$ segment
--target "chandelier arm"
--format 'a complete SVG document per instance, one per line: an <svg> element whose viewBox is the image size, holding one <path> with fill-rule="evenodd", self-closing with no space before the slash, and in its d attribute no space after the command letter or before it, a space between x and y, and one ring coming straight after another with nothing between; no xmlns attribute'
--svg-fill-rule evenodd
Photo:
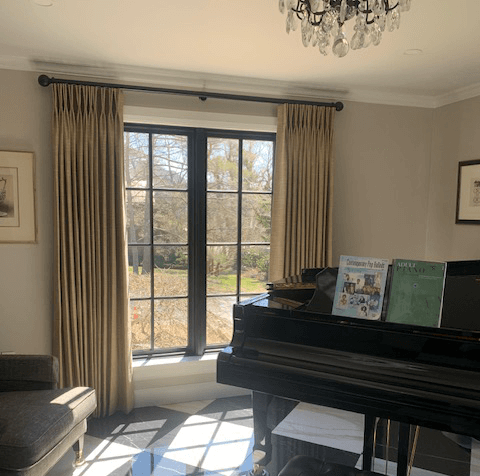
<svg viewBox="0 0 480 476"><path fill-rule="evenodd" d="M323 18L323 13L318 21L317 20L313 20L313 21L309 19L310 24L313 26L317 26L321 25Z"/></svg>
<svg viewBox="0 0 480 476"><path fill-rule="evenodd" d="M308 0L298 0L297 6L291 10L294 11L300 20L304 17L300 16L307 14L309 23L313 26L318 26L322 23L323 17L327 11L325 10L318 12L313 12L311 9L310 4ZM317 16L320 16L320 20L316 20ZM304 7L302 10L302 4Z"/></svg>
<svg viewBox="0 0 480 476"><path fill-rule="evenodd" d="M390 7L389 4L389 0L383 0L385 8L385 13L387 13L394 10L399 6L399 2L397 0L397 2L394 6Z"/></svg>
<svg viewBox="0 0 480 476"><path fill-rule="evenodd" d="M366 0L366 10L361 12L364 13L366 15L365 22L368 25L375 23L375 15L373 9L370 8L369 3L370 0ZM368 18L370 17L371 19Z"/></svg>
<svg viewBox="0 0 480 476"><path fill-rule="evenodd" d="M365 23L368 25L370 25L374 23L375 17L373 10L374 9L370 9L369 2L371 0L366 0L366 10L361 12L364 13L366 17L365 19ZM371 16L373 13L373 19ZM370 17L371 19L368 18Z"/></svg>
<svg viewBox="0 0 480 476"><path fill-rule="evenodd" d="M301 4L303 4L303 2L302 0L298 0L297 5L294 9L292 6L291 10L296 13L297 19L298 17L301 21L302 18L300 14L304 13L303 12L303 10L301 10Z"/></svg>

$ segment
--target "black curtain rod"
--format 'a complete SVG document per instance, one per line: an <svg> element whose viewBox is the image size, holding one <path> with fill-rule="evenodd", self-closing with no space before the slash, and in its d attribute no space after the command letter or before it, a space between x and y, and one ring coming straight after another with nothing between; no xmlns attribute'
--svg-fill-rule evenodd
<svg viewBox="0 0 480 476"><path fill-rule="evenodd" d="M46 87L54 83L64 84L85 85L108 88L118 88L126 90L130 90L178 95L192 96L196 96L204 101L208 98L222 99L279 104L289 103L287 104L303 104L328 107L335 107L336 111L341 111L344 107L343 102L333 102L335 103L295 100L290 100L277 98L262 97L239 95L200 91L182 90L154 87L95 82L72 80L60 79L52 77L51 78L46 75L40 75L37 80L41 86Z"/></svg>

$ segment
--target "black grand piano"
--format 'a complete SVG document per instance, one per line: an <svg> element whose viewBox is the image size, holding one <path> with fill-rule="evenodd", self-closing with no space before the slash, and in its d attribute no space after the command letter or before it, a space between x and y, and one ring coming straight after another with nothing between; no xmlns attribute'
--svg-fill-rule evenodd
<svg viewBox="0 0 480 476"><path fill-rule="evenodd" d="M342 317L310 309L315 291L315 276L320 270L307 270L302 277L285 280L265 294L234 306L234 332L231 344L219 354L217 364L217 382L290 399L365 414L363 469L371 470L374 421L377 417L399 421L398 458L397 475L405 476L407 472L410 424L480 438L480 333L472 329L446 327L434 328ZM443 322L450 326L460 321L459 313L469 314L464 320L474 326L480 318L478 303L479 287L479 261L448 264ZM468 292L466 299L461 292Z"/></svg>

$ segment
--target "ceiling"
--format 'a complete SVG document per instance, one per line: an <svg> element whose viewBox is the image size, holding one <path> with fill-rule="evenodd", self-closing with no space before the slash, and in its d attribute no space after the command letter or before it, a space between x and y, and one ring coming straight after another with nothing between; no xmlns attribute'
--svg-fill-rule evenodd
<svg viewBox="0 0 480 476"><path fill-rule="evenodd" d="M303 47L299 30L285 34L285 16L278 12L278 0L53 0L53 6L39 6L32 0L0 0L0 68L30 70L59 74L80 74L87 76L182 87L298 97L343 99L433 107L480 94L480 2L476 0L413 0L410 12L402 14L400 30L385 34L379 46L353 51L343 58L336 58L331 53L325 57L315 48ZM405 50L422 49L423 55L405 55Z"/></svg>

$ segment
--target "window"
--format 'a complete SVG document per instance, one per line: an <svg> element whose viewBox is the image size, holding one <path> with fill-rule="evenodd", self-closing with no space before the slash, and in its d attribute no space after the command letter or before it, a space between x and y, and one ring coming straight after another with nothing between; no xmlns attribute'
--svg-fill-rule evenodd
<svg viewBox="0 0 480 476"><path fill-rule="evenodd" d="M232 334L232 307L234 303L265 291L269 264L274 134L127 124L124 131L129 279L129 286L134 354L177 352L200 355L207 349L223 346L230 341Z"/></svg>

